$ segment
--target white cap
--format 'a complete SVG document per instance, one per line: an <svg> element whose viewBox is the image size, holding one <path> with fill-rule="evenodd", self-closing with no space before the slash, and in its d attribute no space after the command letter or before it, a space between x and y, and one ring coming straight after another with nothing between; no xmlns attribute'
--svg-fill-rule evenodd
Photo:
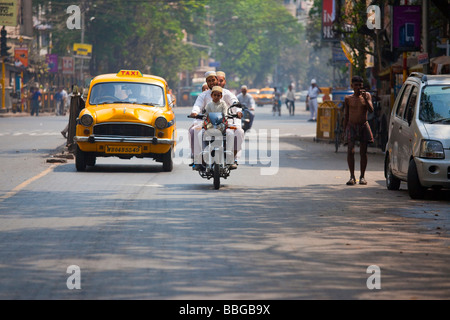
<svg viewBox="0 0 450 320"><path fill-rule="evenodd" d="M241 88L243 91L244 89L247 90L248 89L246 85L242 85Z"/></svg>
<svg viewBox="0 0 450 320"><path fill-rule="evenodd" d="M312 79L311 82L311 84L316 84L316 80L314 79Z"/></svg>
<svg viewBox="0 0 450 320"><path fill-rule="evenodd" d="M211 76L215 76L216 78L216 72L214 71L209 71L205 73L205 79L206 79Z"/></svg>

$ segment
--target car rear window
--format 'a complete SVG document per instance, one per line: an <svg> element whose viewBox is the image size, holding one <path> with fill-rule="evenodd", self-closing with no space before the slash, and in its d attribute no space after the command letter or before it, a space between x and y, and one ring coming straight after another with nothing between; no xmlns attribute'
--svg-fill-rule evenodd
<svg viewBox="0 0 450 320"><path fill-rule="evenodd" d="M427 86L423 88L421 96L420 104L419 119L425 122L432 122L437 121L442 119L446 119L450 118L450 85L434 85L432 86Z"/></svg>

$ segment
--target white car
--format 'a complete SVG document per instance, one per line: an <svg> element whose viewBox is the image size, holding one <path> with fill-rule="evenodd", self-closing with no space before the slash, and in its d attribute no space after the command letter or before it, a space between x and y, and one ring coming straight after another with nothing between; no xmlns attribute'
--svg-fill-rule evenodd
<svg viewBox="0 0 450 320"><path fill-rule="evenodd" d="M385 169L386 185L389 190L398 190L402 181L406 181L410 197L414 199L423 198L428 188L438 189L445 188L450 188L450 75L426 75L419 73L412 73L404 83L395 100L390 119L389 128L389 138L386 146Z"/></svg>

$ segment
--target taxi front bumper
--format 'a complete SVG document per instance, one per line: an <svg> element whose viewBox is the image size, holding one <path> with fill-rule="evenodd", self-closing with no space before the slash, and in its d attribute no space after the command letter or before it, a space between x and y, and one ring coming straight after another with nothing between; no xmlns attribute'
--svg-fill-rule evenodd
<svg viewBox="0 0 450 320"><path fill-rule="evenodd" d="M90 136L75 136L74 139L75 142L103 143L148 143L156 145L160 144L169 145L174 145L175 141L171 139L165 139L154 137L132 137L110 136L98 136L92 135Z"/></svg>

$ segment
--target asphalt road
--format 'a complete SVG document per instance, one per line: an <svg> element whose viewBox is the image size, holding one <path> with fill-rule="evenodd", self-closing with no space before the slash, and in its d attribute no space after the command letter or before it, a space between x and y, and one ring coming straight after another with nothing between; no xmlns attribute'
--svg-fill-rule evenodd
<svg viewBox="0 0 450 320"><path fill-rule="evenodd" d="M410 200L404 184L398 192L386 190L383 173L383 153L371 148L366 176L369 185L345 186L349 176L344 148L335 154L333 145L314 142L315 124L307 122L308 114L300 109L295 117L273 117L268 107L258 108L253 133L249 137L245 159L217 191L211 182L203 179L187 165L186 142L180 138L174 172L163 172L161 165L150 160L99 158L96 166L84 172L76 172L73 160L57 164L47 162L51 154L60 153L65 142L59 132L66 126L67 117L48 116L0 118L0 159L1 163L0 214L0 299L449 299L450 293L449 192L431 193L422 201ZM184 136L191 121L186 118L189 108L176 108L179 137ZM379 268L378 278L370 283L380 283L380 289L369 289L367 280L372 276L371 265ZM70 287L80 283L80 289Z"/></svg>

